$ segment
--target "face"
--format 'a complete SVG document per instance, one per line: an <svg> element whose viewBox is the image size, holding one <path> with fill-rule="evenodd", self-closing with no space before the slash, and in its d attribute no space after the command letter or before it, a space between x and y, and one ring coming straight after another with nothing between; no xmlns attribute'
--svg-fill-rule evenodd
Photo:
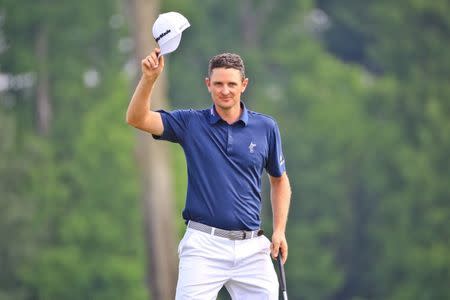
<svg viewBox="0 0 450 300"><path fill-rule="evenodd" d="M211 95L213 101L217 108L224 110L229 110L233 108L240 107L240 99L241 95L244 91L248 83L248 78L242 79L240 71L232 68L216 68L212 70L210 77L205 79L205 82Z"/></svg>

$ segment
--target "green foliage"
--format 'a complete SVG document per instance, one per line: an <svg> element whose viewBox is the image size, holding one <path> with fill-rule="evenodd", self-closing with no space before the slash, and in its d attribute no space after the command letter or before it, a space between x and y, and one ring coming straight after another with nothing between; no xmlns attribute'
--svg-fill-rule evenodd
<svg viewBox="0 0 450 300"><path fill-rule="evenodd" d="M27 282L25 275L29 266L36 257L36 252L40 250L42 241L46 239L47 234L42 225L46 220L38 217L48 206L48 199L57 199L66 195L65 189L57 184L57 171L52 159L52 151L45 140L29 135L20 137L13 117L0 110L0 135L2 143L0 145L0 237L5 242L0 244L0 265L2 269L0 283L0 291L1 299L27 299L33 295L33 289Z"/></svg>
<svg viewBox="0 0 450 300"><path fill-rule="evenodd" d="M250 108L275 116L280 124L283 138L288 170L294 192L288 234L291 255L286 268L291 299L448 299L447 289L449 261L448 229L449 166L448 155L448 88L449 64L448 46L449 19L445 14L448 3L444 1L426 4L422 1L378 2L366 3L350 1L315 1L329 17L328 30L314 27L313 3L309 1L279 1L253 31L256 45L248 42L248 19L253 18L268 1L244 1L252 6L252 11L245 11L245 3L233 1L224 10L221 4L213 2L202 3L205 12L192 11L195 6L183 7L193 26L184 35L179 54L170 59L169 70L174 88L169 90L178 107L206 106L208 97L200 79L206 71L208 57L218 52L235 51L241 53L246 61L251 84L244 97ZM168 0L165 10L178 10L180 2ZM182 71L186 67L200 75L185 78ZM195 35L189 31L206 27L211 29ZM349 66L339 61L337 57L354 64ZM220 17L213 13L222 8Z"/></svg>
<svg viewBox="0 0 450 300"><path fill-rule="evenodd" d="M1 275L0 286L0 298L20 299L148 299L144 273L145 267L141 213L138 198L138 184L133 155L133 137L124 120L124 108L129 97L129 87L121 70L126 58L118 49L119 37L124 34L124 27L110 27L112 16L119 17L116 3L111 1L60 3L54 4L6 0L1 7L3 21L1 31L7 46L0 55L1 70L14 76L19 73L29 72L38 78L44 64L49 73L50 85L49 94L53 111L52 129L48 138L37 138L35 132L35 106L36 84L31 88L19 90L13 89L0 94L2 164L0 198L2 207L0 224L2 240L12 240L0 246ZM48 28L48 62L42 62L36 52L36 37L44 28ZM98 74L98 81L89 87L83 80L89 70Z"/></svg>
<svg viewBox="0 0 450 300"><path fill-rule="evenodd" d="M58 224L57 228L51 226L45 229L53 234L53 239L46 241L53 246L43 248L35 262L29 268L28 279L42 299L78 299L82 298L103 299L145 299L147 295L144 283L143 222L140 215L140 204L137 197L138 179L132 163L132 137L123 119L123 100L127 95L127 86L122 83L103 96L109 101L100 102L93 106L82 122L74 151L74 162L63 167L61 176L70 182L69 192L72 196L60 204L63 210L59 213L50 213L44 217L52 224Z"/></svg>
<svg viewBox="0 0 450 300"><path fill-rule="evenodd" d="M449 73L450 67L448 1L424 1L412 0L363 2L351 0L335 1L322 0L238 1L187 1L169 0L163 2L162 11L181 11L193 25L183 33L183 40L177 52L168 56L169 95L174 107L205 107L211 103L203 82L209 57L219 52L238 52L244 57L250 82L244 98L250 109L273 115L279 122L293 194L288 231L290 254L286 269L290 299L396 299L447 299L450 262L449 228L450 168ZM55 3L5 0L1 3L0 42L3 35L7 48L0 48L0 71L12 74L31 72L36 76L46 67L49 72L54 116L50 138L35 137L35 88L0 93L0 240L9 242L0 244L0 299L147 299L144 281L144 252L138 181L133 152L133 137L123 118L130 92L121 70L126 58L118 49L118 40L126 34L126 28L110 26L111 17L117 14L118 4L104 0ZM171 150L174 158L175 190L179 232L184 228L181 217L186 187L186 168L181 151L175 144ZM36 36L44 27L49 29L49 58L44 67L36 53ZM90 88L83 83L83 75L90 70L98 71L100 84ZM264 196L264 230L271 235L267 190ZM314 17L316 7L322 9L331 21L321 28Z"/></svg>
<svg viewBox="0 0 450 300"><path fill-rule="evenodd" d="M24 286L18 271L23 266L23 262L28 258L35 244L31 227L32 221L32 215L35 208L32 204L31 199L25 199L25 192L21 190L21 186L22 182L29 182L29 177L26 173L27 168L34 162L29 160L20 160L16 154L16 149L14 119L0 111L0 193L1 197L0 206L0 238L3 242L0 245L0 264L1 268L0 277L0 299L24 299L29 290Z"/></svg>
<svg viewBox="0 0 450 300"><path fill-rule="evenodd" d="M421 1L381 1L362 6L354 1L339 2L339 7L331 1L323 1L322 5L331 15L337 24L330 34L359 33L364 37L364 43L357 43L363 58L355 57L351 59L372 67L379 72L394 79L394 90L388 97L372 97L368 106L372 117L389 119L398 132L398 136L387 150L392 154L382 163L386 165L385 179L389 184L385 186L371 227L379 250L376 277L384 299L446 299L449 295L445 286L450 279L448 272L450 265L448 233L449 206L448 202L450 191L448 184L450 176L448 166L450 162L448 156L450 145L446 132L450 125L448 117L450 90L447 83L450 67L450 58L446 50L450 45L448 37L450 29L448 16L444 13L449 7L447 0L428 3ZM345 56L340 47L333 47L338 56ZM334 39L327 38L328 45ZM356 10L365 12L356 15Z"/></svg>

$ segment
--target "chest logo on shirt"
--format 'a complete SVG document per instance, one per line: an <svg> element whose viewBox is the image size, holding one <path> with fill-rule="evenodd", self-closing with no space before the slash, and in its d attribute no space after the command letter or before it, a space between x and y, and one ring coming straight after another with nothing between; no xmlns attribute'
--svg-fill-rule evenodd
<svg viewBox="0 0 450 300"><path fill-rule="evenodd" d="M249 151L250 153L254 153L254 148L256 147L256 143L255 145L252 141L249 146L248 145Z"/></svg>

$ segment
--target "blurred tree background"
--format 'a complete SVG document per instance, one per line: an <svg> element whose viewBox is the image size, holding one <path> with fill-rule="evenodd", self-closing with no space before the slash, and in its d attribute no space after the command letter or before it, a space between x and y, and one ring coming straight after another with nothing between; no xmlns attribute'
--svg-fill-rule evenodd
<svg viewBox="0 0 450 300"><path fill-rule="evenodd" d="M161 2L161 11L179 11L189 19L191 27L185 31L180 48L166 59L169 98L172 108L201 108L210 105L209 95L203 85L209 57L220 52L238 52L244 57L250 84L243 98L250 109L273 115L279 122L293 194L288 230L290 254L286 269L290 299L307 300L440 300L450 299L450 91L450 16L450 3L444 0L428 1L283 0L199 1L168 0ZM125 113L140 63L133 57L134 46L122 1L61 1L1 0L0 5L0 299L150 299L146 276L146 260L142 206L136 160L135 131L125 124ZM185 193L185 167L181 151L175 145L172 150L178 236L182 235L181 214ZM271 225L268 194L264 198L264 228L270 236ZM152 28L140 28L150 34Z"/></svg>

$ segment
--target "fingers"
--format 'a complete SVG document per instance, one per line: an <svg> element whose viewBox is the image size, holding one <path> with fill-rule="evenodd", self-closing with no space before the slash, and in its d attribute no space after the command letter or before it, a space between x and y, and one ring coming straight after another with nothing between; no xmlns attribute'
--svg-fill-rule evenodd
<svg viewBox="0 0 450 300"><path fill-rule="evenodd" d="M141 61L141 64L147 68L151 69L153 68L152 63L152 61L147 57L145 58Z"/></svg>
<svg viewBox="0 0 450 300"><path fill-rule="evenodd" d="M142 64L147 67L151 69L156 69L161 66L162 68L164 64L164 59L162 55L160 55L160 49L156 48L149 54L149 55L142 60Z"/></svg>
<svg viewBox="0 0 450 300"><path fill-rule="evenodd" d="M286 262L288 255L288 246L285 238L281 237L273 236L272 239L271 250L271 254L273 259L277 259L279 254L281 256L283 264Z"/></svg>
<svg viewBox="0 0 450 300"><path fill-rule="evenodd" d="M288 250L287 243L281 243L280 252L281 250L281 256L283 264L287 261L288 254Z"/></svg>
<svg viewBox="0 0 450 300"><path fill-rule="evenodd" d="M276 259L278 256L279 255L280 243L279 241L273 241L271 245L271 254L273 259Z"/></svg>
<svg viewBox="0 0 450 300"><path fill-rule="evenodd" d="M154 69L158 68L159 64L158 53L155 48L146 58L146 62L147 61L150 67L150 68Z"/></svg>

